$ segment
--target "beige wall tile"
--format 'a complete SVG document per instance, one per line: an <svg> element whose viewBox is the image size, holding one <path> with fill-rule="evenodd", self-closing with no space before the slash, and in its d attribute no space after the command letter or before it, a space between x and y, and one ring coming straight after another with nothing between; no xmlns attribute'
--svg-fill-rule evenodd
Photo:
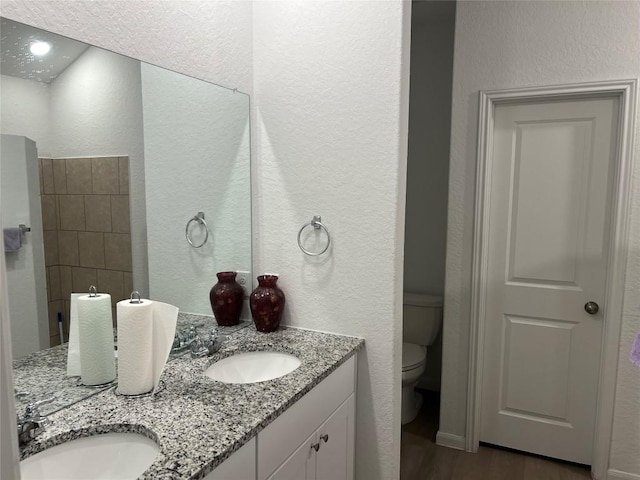
<svg viewBox="0 0 640 480"><path fill-rule="evenodd" d="M74 293L88 293L91 285L97 285L97 278L96 269L79 267L73 267L72 272L72 284Z"/></svg>
<svg viewBox="0 0 640 480"><path fill-rule="evenodd" d="M73 231L58 231L58 238L59 260L59 265L74 266L79 266L79 256L77 232Z"/></svg>
<svg viewBox="0 0 640 480"><path fill-rule="evenodd" d="M85 207L86 231L108 232L112 231L112 216L111 195L88 195L84 197Z"/></svg>
<svg viewBox="0 0 640 480"><path fill-rule="evenodd" d="M43 194L55 194L55 186L54 182L52 160L50 159L41 159L42 170L41 171L43 187Z"/></svg>
<svg viewBox="0 0 640 480"><path fill-rule="evenodd" d="M65 336L65 341L68 341L68 339L70 328L70 299L64 301L65 321L64 319L65 326L64 330Z"/></svg>
<svg viewBox="0 0 640 480"><path fill-rule="evenodd" d="M64 313L64 302L60 300L48 302L49 331L49 335L56 335L59 333L58 320L58 312Z"/></svg>
<svg viewBox="0 0 640 480"><path fill-rule="evenodd" d="M60 195L59 200L60 230L72 230L81 231L85 230L85 217L84 196L80 195Z"/></svg>
<svg viewBox="0 0 640 480"><path fill-rule="evenodd" d="M42 214L43 230L55 230L58 228L57 213L57 200L55 195L42 195L41 198Z"/></svg>
<svg viewBox="0 0 640 480"><path fill-rule="evenodd" d="M66 159L67 193L70 194L92 194L92 166L90 158L75 158L73 159Z"/></svg>
<svg viewBox="0 0 640 480"><path fill-rule="evenodd" d="M112 306L115 306L117 302L125 298L124 290L123 273L122 271L110 270L97 270L97 278L98 283L97 287L99 292L108 293L111 295Z"/></svg>
<svg viewBox="0 0 640 480"><path fill-rule="evenodd" d="M52 159L53 173L54 189L56 194L67 194L66 179L66 163L64 159Z"/></svg>
<svg viewBox="0 0 640 480"><path fill-rule="evenodd" d="M129 194L129 157L119 157L119 193L122 195Z"/></svg>
<svg viewBox="0 0 640 480"><path fill-rule="evenodd" d="M52 266L48 268L49 274L48 278L49 282L48 287L49 285L48 301L63 300L63 297L61 295L60 270L60 266Z"/></svg>
<svg viewBox="0 0 640 480"><path fill-rule="evenodd" d="M102 158L92 158L92 170L93 192L95 194L119 194L120 189L119 184L119 164L118 157L106 157Z"/></svg>
<svg viewBox="0 0 640 480"><path fill-rule="evenodd" d="M130 298L131 293L134 289L132 274L131 272L123 272L123 281L125 298Z"/></svg>
<svg viewBox="0 0 640 480"><path fill-rule="evenodd" d="M105 260L106 268L112 270L132 271L131 248L130 234L110 233L105 233Z"/></svg>
<svg viewBox="0 0 640 480"><path fill-rule="evenodd" d="M57 230L61 230L60 211L60 199L61 195L54 195L55 199L56 207L56 214Z"/></svg>
<svg viewBox="0 0 640 480"><path fill-rule="evenodd" d="M60 295L62 300L69 301L72 291L73 293L72 282L72 266L59 266L60 278Z"/></svg>
<svg viewBox="0 0 640 480"><path fill-rule="evenodd" d="M112 231L118 233L130 233L130 214L129 195L119 195L117 196L111 196L111 211L112 217L111 221Z"/></svg>
<svg viewBox="0 0 640 480"><path fill-rule="evenodd" d="M43 234L44 243L45 265L50 266L59 264L59 255L58 236L58 232L55 230L51 230L49 231L44 231Z"/></svg>
<svg viewBox="0 0 640 480"><path fill-rule="evenodd" d="M87 232L78 232L79 263L81 267L104 268L105 266L105 254L103 233Z"/></svg>
<svg viewBox="0 0 640 480"><path fill-rule="evenodd" d="M42 158L38 158L38 171L39 179L40 191L40 195L44 195L44 183L42 169L42 163L43 159Z"/></svg>
<svg viewBox="0 0 640 480"><path fill-rule="evenodd" d="M52 299L50 289L50 273L51 267L47 266L45 266L45 277L46 289L47 301L51 301Z"/></svg>

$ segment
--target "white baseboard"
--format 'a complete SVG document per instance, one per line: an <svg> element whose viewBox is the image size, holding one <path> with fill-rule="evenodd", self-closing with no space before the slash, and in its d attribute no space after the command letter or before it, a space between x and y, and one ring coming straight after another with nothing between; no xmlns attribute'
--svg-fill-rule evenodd
<svg viewBox="0 0 640 480"><path fill-rule="evenodd" d="M640 480L640 475L621 471L613 469L609 469L607 473L607 480Z"/></svg>
<svg viewBox="0 0 640 480"><path fill-rule="evenodd" d="M461 450L465 450L466 440L464 436L456 435L442 432L438 430L436 437L436 444L439 445Z"/></svg>

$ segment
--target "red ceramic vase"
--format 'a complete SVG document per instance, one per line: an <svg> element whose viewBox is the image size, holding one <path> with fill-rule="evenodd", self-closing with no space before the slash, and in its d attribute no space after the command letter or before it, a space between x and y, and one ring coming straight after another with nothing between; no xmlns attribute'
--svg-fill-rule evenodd
<svg viewBox="0 0 640 480"><path fill-rule="evenodd" d="M236 272L220 272L216 274L219 281L210 289L210 303L217 323L221 326L230 326L238 324L241 314L243 305L244 289L236 281Z"/></svg>
<svg viewBox="0 0 640 480"><path fill-rule="evenodd" d="M265 275L257 277L259 285L250 295L250 307L252 316L257 330L261 332L272 332L278 329L283 313L285 302L285 297L284 293L276 284L279 276L273 275Z"/></svg>

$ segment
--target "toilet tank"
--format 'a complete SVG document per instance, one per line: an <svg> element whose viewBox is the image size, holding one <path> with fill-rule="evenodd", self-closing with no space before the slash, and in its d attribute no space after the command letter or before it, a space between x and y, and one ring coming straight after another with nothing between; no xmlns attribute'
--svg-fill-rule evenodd
<svg viewBox="0 0 640 480"><path fill-rule="evenodd" d="M405 292L403 304L403 341L421 345L428 346L433 344L440 330L442 323L442 314L443 298L440 296L412 293Z"/></svg>

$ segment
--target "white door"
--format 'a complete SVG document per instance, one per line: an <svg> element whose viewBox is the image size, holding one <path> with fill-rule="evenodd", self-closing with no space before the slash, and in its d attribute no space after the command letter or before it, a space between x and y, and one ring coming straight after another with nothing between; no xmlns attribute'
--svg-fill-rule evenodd
<svg viewBox="0 0 640 480"><path fill-rule="evenodd" d="M604 307L613 169L617 136L618 100L612 97L591 97L587 99L502 104L495 107L490 202L487 283L480 441L585 464L591 464L596 409ZM585 306L589 301L599 305L599 313L587 313Z"/></svg>

